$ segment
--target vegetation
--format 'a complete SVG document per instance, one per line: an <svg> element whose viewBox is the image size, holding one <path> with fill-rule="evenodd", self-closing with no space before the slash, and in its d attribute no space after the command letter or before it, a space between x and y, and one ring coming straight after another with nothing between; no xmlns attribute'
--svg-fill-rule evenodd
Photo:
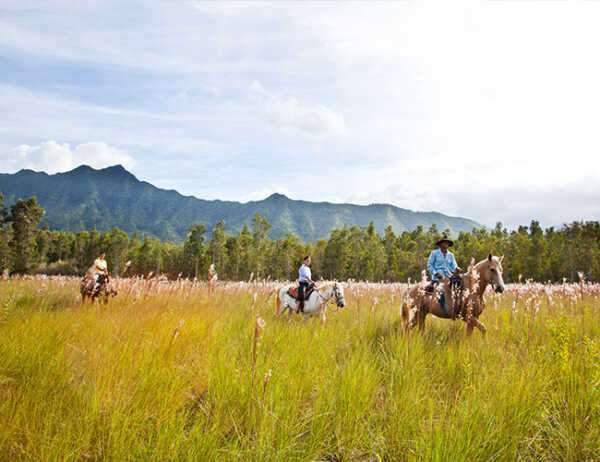
<svg viewBox="0 0 600 462"><path fill-rule="evenodd" d="M346 284L347 309L330 314L328 321L274 318L271 292L275 283L223 283L210 298L204 283L132 279L115 281L120 294L107 305L79 305L77 279L40 277L0 281L0 460L186 460L335 461L404 460L593 461L600 452L600 286L589 284L555 285L512 285L502 296L490 295L482 318L490 332L466 339L463 323L429 318L425 335L404 336L398 329L399 307L406 285Z"/></svg>
<svg viewBox="0 0 600 462"><path fill-rule="evenodd" d="M0 271L58 274L82 274L101 251L105 251L113 274L122 274L127 267L127 275L165 275L173 279L180 277L204 278L210 263L214 263L221 280L248 280L252 278L295 279L303 256L308 253L313 255L313 271L317 278L345 280L349 279L375 281L403 281L420 279L429 253L442 233L434 225L426 230L422 227L396 234L391 227L386 228L382 236L377 233L373 223L364 228L356 226L333 230L329 239L306 244L292 233L279 240L269 240L270 223L258 214L254 216L251 227L244 226L239 233L228 234L223 220L217 223L208 239L206 227L202 224L191 226L184 244L174 244L135 234L130 237L118 228L102 233L95 230L73 233L34 228L41 218L41 210L34 198L14 204L11 215L0 205ZM559 229L549 228L544 230L534 220L529 227L522 226L510 232L499 225L493 230L482 228L460 233L455 240L454 251L460 264L466 268L472 258L479 260L485 258L489 252L506 257L505 279L509 281L532 280L561 282L564 277L575 282L579 271L589 280L600 280L600 222L572 223Z"/></svg>

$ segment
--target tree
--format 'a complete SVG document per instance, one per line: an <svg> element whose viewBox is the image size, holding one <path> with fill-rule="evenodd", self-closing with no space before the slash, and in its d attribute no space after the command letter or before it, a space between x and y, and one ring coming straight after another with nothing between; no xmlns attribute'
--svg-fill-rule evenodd
<svg viewBox="0 0 600 462"><path fill-rule="evenodd" d="M238 237L239 253L239 268L238 279L248 280L253 270L251 265L252 253L252 235L246 225L244 225Z"/></svg>
<svg viewBox="0 0 600 462"><path fill-rule="evenodd" d="M43 228L37 231L35 239L35 260L33 263L34 266L38 266L41 264L46 264L49 262L48 255L50 248L51 241L52 235L50 231L46 225Z"/></svg>
<svg viewBox="0 0 600 462"><path fill-rule="evenodd" d="M391 225L388 225L384 231L384 235L383 242L385 253L386 262L385 267L385 273L384 278L387 280L397 280L397 278L400 274L400 255L397 243L397 239L395 234Z"/></svg>
<svg viewBox="0 0 600 462"><path fill-rule="evenodd" d="M110 233L106 233L103 237L104 244L103 247L107 254L107 258L113 273L119 275L124 269L129 243L129 237L125 232L117 228L113 228Z"/></svg>
<svg viewBox="0 0 600 462"><path fill-rule="evenodd" d="M250 276L295 279L303 256L310 253L313 257L313 275L317 278L403 281L420 279L421 271L425 269L428 255L441 234L435 225L426 230L422 226L396 235L389 225L381 236L372 222L366 227L353 226L332 230L329 239L306 244L291 233L278 240L269 240L270 223L258 213L253 219L251 228L245 225L237 235L227 236L224 221L215 226L210 241L206 243L204 225L192 226L184 244L163 242L149 236L142 239L135 232L130 239L124 231L117 229L101 233L95 230L74 233L38 228L44 211L34 199L20 201L11 207L11 214L7 213L0 194L0 270L13 269L21 273L35 271L40 263L43 269L68 273L85 271L100 251L106 251L112 272L121 273L126 258L134 262L128 274L163 273L174 279L182 274L187 277L204 275L210 261L214 262L223 278L234 280L248 280ZM530 226L522 226L511 233L499 223L492 229L480 228L454 236L455 245L453 249L461 266L466 268L472 257L479 261L491 253L504 256L504 276L506 281L517 281L519 276L540 281L561 281L563 277L576 281L581 270L589 280L600 280L600 222L572 222L559 229L551 228L544 230L537 221L532 221Z"/></svg>
<svg viewBox="0 0 600 462"><path fill-rule="evenodd" d="M148 275L149 273L160 274L162 269L162 246L160 241L152 237L146 236L139 250L137 266L139 272L144 275Z"/></svg>
<svg viewBox="0 0 600 462"><path fill-rule="evenodd" d="M192 275L197 278L200 272L204 268L206 257L206 248L204 243L206 228L202 223L191 227L188 232L187 238L184 244L184 257L186 261L187 269L187 274Z"/></svg>
<svg viewBox="0 0 600 462"><path fill-rule="evenodd" d="M13 235L10 244L14 257L14 271L18 273L26 273L32 270L35 263L36 239L36 234L37 228L43 216L44 212L43 208L38 204L36 198L34 197L26 200L18 200L11 208L11 218L13 230Z"/></svg>
<svg viewBox="0 0 600 462"><path fill-rule="evenodd" d="M265 276L268 270L266 267L266 263L268 260L268 252L269 248L268 233L271 227L268 221L258 213L256 213L253 218L252 223L252 269L256 277Z"/></svg>
<svg viewBox="0 0 600 462"><path fill-rule="evenodd" d="M209 245L209 253L211 261L216 267L217 272L225 272L227 264L227 236L225 230L225 224L223 220L221 220L214 227Z"/></svg>
<svg viewBox="0 0 600 462"><path fill-rule="evenodd" d="M4 203L4 197L0 192L0 273L2 273L10 268L11 256L11 250L9 245L10 239L10 228L9 224L10 222L9 215Z"/></svg>

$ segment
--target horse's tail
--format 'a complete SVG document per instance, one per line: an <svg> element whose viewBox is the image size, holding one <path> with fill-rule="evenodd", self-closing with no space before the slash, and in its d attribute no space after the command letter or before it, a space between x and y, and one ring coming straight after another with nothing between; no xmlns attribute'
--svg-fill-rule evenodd
<svg viewBox="0 0 600 462"><path fill-rule="evenodd" d="M401 309L402 327L405 333L409 331L410 323L410 307L408 302L404 301L402 304Z"/></svg>
<svg viewBox="0 0 600 462"><path fill-rule="evenodd" d="M280 298L279 291L276 291L275 294L274 302L275 304L275 313L278 317L279 316L281 308L280 303Z"/></svg>
<svg viewBox="0 0 600 462"><path fill-rule="evenodd" d="M408 321L409 313L409 309L408 304L406 301L402 303L401 310L401 316L404 322L406 323Z"/></svg>

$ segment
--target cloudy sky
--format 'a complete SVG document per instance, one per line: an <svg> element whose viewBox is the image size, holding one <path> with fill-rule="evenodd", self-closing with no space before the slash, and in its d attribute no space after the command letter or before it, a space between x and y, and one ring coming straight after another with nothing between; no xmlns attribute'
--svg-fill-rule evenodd
<svg viewBox="0 0 600 462"><path fill-rule="evenodd" d="M121 163L142 179L206 199L255 200L277 191L296 199L388 203L416 210L435 210L469 217L491 226L498 220L511 227L537 219L546 225L558 225L569 220L600 219L600 1L439 1L274 3L175 1L93 1L35 2L3 0L0 4L0 171L13 172L23 168L63 172L83 163L98 167Z"/></svg>

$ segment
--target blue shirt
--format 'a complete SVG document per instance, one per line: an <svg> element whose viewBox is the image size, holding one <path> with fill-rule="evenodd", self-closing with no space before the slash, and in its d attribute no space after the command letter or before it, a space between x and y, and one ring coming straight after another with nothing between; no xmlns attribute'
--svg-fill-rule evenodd
<svg viewBox="0 0 600 462"><path fill-rule="evenodd" d="M309 282L312 278L310 267L304 264L300 267L299 272L299 281L302 282Z"/></svg>
<svg viewBox="0 0 600 462"><path fill-rule="evenodd" d="M439 248L432 251L429 257L427 266L430 274L433 280L438 272L439 273L446 277L450 277L457 268L457 264L454 255L448 250L445 256Z"/></svg>

